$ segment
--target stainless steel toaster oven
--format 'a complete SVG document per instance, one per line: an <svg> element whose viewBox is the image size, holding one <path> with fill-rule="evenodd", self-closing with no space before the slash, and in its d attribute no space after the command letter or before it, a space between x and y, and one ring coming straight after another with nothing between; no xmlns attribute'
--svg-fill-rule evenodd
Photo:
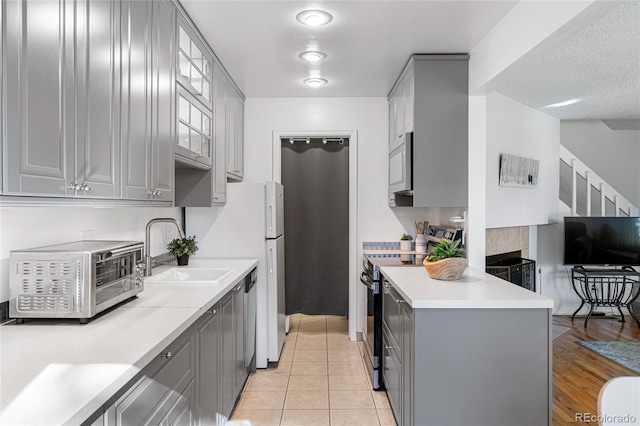
<svg viewBox="0 0 640 426"><path fill-rule="evenodd" d="M83 325L90 318L102 311L136 295L143 290L143 243L134 241L79 241L63 244L10 252L10 285L9 316L21 323L27 318L78 318Z"/></svg>

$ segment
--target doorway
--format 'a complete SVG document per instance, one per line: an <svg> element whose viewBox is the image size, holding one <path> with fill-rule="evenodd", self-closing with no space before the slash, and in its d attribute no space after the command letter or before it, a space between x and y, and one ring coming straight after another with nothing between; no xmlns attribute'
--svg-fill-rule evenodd
<svg viewBox="0 0 640 426"><path fill-rule="evenodd" d="M292 137L280 139L281 161L281 181L285 188L285 241L286 311L287 315L299 313L310 315L336 315L349 317L349 225L349 138L309 137Z"/></svg>

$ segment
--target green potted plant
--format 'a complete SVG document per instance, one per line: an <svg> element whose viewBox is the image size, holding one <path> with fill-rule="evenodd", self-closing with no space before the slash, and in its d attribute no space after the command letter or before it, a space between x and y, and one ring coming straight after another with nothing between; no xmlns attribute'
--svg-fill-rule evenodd
<svg viewBox="0 0 640 426"><path fill-rule="evenodd" d="M455 280L460 279L467 265L467 260L465 257L465 250L459 247L460 239L453 242L442 240L426 258L423 262L424 267L431 278L442 280Z"/></svg>
<svg viewBox="0 0 640 426"><path fill-rule="evenodd" d="M411 235L407 234L403 234L403 235L400 239L400 250L405 252L412 251L412 241L413 239Z"/></svg>
<svg viewBox="0 0 640 426"><path fill-rule="evenodd" d="M190 237L180 238L173 239L167 246L169 252L177 257L177 261L179 266L184 266L188 265L189 256L197 252L199 248L197 244L195 235Z"/></svg>

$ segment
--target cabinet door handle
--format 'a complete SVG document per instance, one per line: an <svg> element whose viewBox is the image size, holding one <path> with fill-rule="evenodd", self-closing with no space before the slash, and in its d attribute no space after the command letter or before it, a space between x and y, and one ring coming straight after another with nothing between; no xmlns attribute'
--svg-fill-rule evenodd
<svg viewBox="0 0 640 426"><path fill-rule="evenodd" d="M81 189L88 192L89 191L91 190L91 186L87 184L83 184Z"/></svg>
<svg viewBox="0 0 640 426"><path fill-rule="evenodd" d="M71 183L68 187L68 189L78 191L82 189L81 185L80 185L76 183Z"/></svg>
<svg viewBox="0 0 640 426"><path fill-rule="evenodd" d="M217 310L216 309L212 309L205 312L209 313L207 314L215 315L217 314Z"/></svg>
<svg viewBox="0 0 640 426"><path fill-rule="evenodd" d="M173 355L172 352L168 351L168 352L160 354L160 358L162 358L171 359Z"/></svg>
<svg viewBox="0 0 640 426"><path fill-rule="evenodd" d="M395 349L394 346L390 345L385 345L385 348L386 350Z"/></svg>
<svg viewBox="0 0 640 426"><path fill-rule="evenodd" d="M402 303L403 303L406 301L402 299L395 299L395 302L399 304Z"/></svg>
<svg viewBox="0 0 640 426"><path fill-rule="evenodd" d="M384 285L385 288L389 288L392 286L387 282L385 282Z"/></svg>

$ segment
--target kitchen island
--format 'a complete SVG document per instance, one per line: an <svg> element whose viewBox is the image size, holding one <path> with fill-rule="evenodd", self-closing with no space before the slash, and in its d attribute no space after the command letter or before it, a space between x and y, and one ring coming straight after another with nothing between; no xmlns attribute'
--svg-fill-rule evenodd
<svg viewBox="0 0 640 426"><path fill-rule="evenodd" d="M219 306L257 264L256 259L204 259L192 258L188 268L228 268L233 270L217 283L191 282L145 282L144 291L134 300L100 314L83 326L74 320L30 320L21 325L8 323L0 327L0 424L42 425L49 424L78 424L95 421L99 424L118 424L120 417L116 411L108 422L102 416L135 386L151 384L144 381L149 366L159 362L184 362L186 383L185 388L199 397L197 380L198 370L196 350L206 347L203 330L213 321L206 316L214 317ZM188 395L192 410L198 409L193 395ZM167 348L177 347L176 342L181 343L177 351L167 352ZM164 366L160 365L153 371L162 373ZM153 272L160 273L168 267L161 267ZM181 400L177 395L170 395L166 397ZM220 320L221 325L225 320L224 315Z"/></svg>
<svg viewBox="0 0 640 426"><path fill-rule="evenodd" d="M468 268L459 281L442 281L431 279L423 268L382 267L383 285L383 376L392 409L399 425L467 425L482 426L551 424L552 400L552 300L478 270Z"/></svg>

